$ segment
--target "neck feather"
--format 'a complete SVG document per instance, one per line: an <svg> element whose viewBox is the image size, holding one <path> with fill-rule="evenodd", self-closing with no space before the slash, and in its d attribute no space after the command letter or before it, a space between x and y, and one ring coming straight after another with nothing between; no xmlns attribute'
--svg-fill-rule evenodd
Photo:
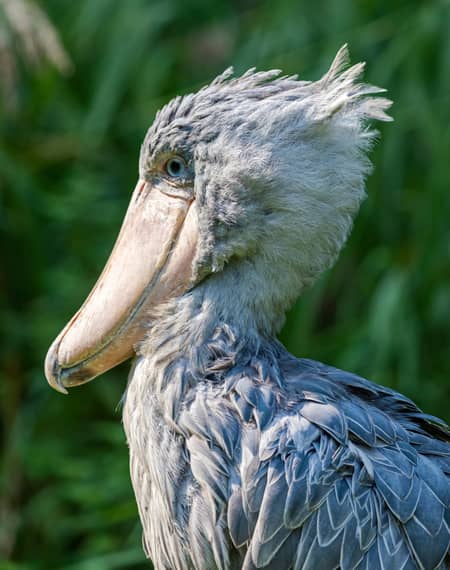
<svg viewBox="0 0 450 570"><path fill-rule="evenodd" d="M239 302L239 292L222 294L215 279L204 282L187 294L159 307L149 318L149 328L147 336L139 347L136 366L145 367L139 374L141 381L147 383L140 388L160 403L162 414L171 422L176 422L177 415L190 390L200 383L219 384L231 368L237 365L247 366L252 359L263 353L266 355L283 350L273 336L260 329L251 311ZM135 376L132 371L131 378Z"/></svg>

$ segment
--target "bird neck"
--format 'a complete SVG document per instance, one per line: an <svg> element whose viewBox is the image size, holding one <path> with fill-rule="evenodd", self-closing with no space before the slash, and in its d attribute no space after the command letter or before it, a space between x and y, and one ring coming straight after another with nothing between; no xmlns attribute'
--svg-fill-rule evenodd
<svg viewBox="0 0 450 570"><path fill-rule="evenodd" d="M193 289L191 293L201 307L202 314L206 316L206 322L210 322L213 328L218 324L225 323L243 337L247 335L264 339L273 339L284 323L286 310L291 306L306 283L298 275L297 268L292 265L289 272L275 262L271 263L260 253L249 258L231 259L222 270L209 274L207 278Z"/></svg>
<svg viewBox="0 0 450 570"><path fill-rule="evenodd" d="M219 382L229 368L238 364L245 364L250 358L275 345L281 348L266 321L260 327L260 321L255 316L256 305L248 303L248 293L239 286L239 275L229 275L224 279L226 271L219 275L213 275L198 285L188 293L157 308L149 317L149 332L138 349L138 361L145 361L146 375L149 384L148 388L153 394L162 396L161 400L167 398L167 390L176 392L178 399L193 385L214 376L214 382ZM178 381L179 387L174 388Z"/></svg>

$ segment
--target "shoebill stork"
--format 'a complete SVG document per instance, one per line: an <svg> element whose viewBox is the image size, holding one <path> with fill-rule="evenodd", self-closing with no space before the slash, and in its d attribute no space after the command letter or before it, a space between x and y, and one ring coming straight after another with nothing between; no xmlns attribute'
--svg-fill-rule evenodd
<svg viewBox="0 0 450 570"><path fill-rule="evenodd" d="M383 90L361 83L362 63L349 68L344 46L323 78L313 83L279 75L279 71L249 72L235 79L229 69L197 93L175 98L158 113L141 146L138 180L123 225L107 265L84 304L56 339L47 355L46 372L49 383L58 391L85 383L128 358L134 358L124 400L123 420L130 451L131 476L141 519L146 552L158 570L293 569L445 569L449 548L450 456L449 433L443 422L422 412L405 396L333 367L289 354L276 338L286 311L298 295L334 262L347 237L365 192L363 183L371 167L366 155L375 137L366 120L388 120L389 101L376 94Z"/></svg>

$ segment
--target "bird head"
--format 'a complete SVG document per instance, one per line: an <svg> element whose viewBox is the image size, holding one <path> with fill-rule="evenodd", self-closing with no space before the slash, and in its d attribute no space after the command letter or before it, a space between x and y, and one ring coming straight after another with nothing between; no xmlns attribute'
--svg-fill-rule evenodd
<svg viewBox="0 0 450 570"><path fill-rule="evenodd" d="M374 95L384 90L359 82L364 64L349 66L346 46L341 48L327 73L316 82L299 81L296 77L281 77L279 71L256 72L252 70L234 79L231 68L195 94L175 98L158 113L143 142L139 164L139 177L122 227L106 267L84 304L55 340L46 358L46 373L49 383L58 390L88 381L134 354L137 344L151 332L149 316L158 306L201 289L225 320L232 312L265 334L271 334L280 326L286 309L300 293L334 262L348 235L354 217L365 194L364 185L371 166L366 154L376 134L366 126L367 119L390 120L385 113L391 101Z"/></svg>

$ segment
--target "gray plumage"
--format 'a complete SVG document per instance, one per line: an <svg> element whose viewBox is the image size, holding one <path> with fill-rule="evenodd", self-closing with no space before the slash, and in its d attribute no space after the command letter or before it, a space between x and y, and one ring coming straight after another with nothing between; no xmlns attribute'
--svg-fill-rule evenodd
<svg viewBox="0 0 450 570"><path fill-rule="evenodd" d="M351 374L311 360L294 358L274 339L288 305L333 262L343 245L364 194L364 179L371 168L366 155L375 134L365 126L366 119L387 120L388 100L371 96L382 90L359 83L362 64L345 69L348 54L343 47L326 75L317 82L298 81L295 77L282 78L277 71L257 73L252 70L236 79L229 70L196 94L173 100L158 114L143 143L140 164L141 178L152 179L152 166L162 155L181 154L189 165L188 183L194 188L200 240L193 266L195 280L189 292L156 307L148 317L148 334L138 348L125 397L123 420L130 449L131 474L143 528L145 549L158 570L305 569L445 569L450 542L450 451L448 430L441 420L423 413L406 397Z"/></svg>

